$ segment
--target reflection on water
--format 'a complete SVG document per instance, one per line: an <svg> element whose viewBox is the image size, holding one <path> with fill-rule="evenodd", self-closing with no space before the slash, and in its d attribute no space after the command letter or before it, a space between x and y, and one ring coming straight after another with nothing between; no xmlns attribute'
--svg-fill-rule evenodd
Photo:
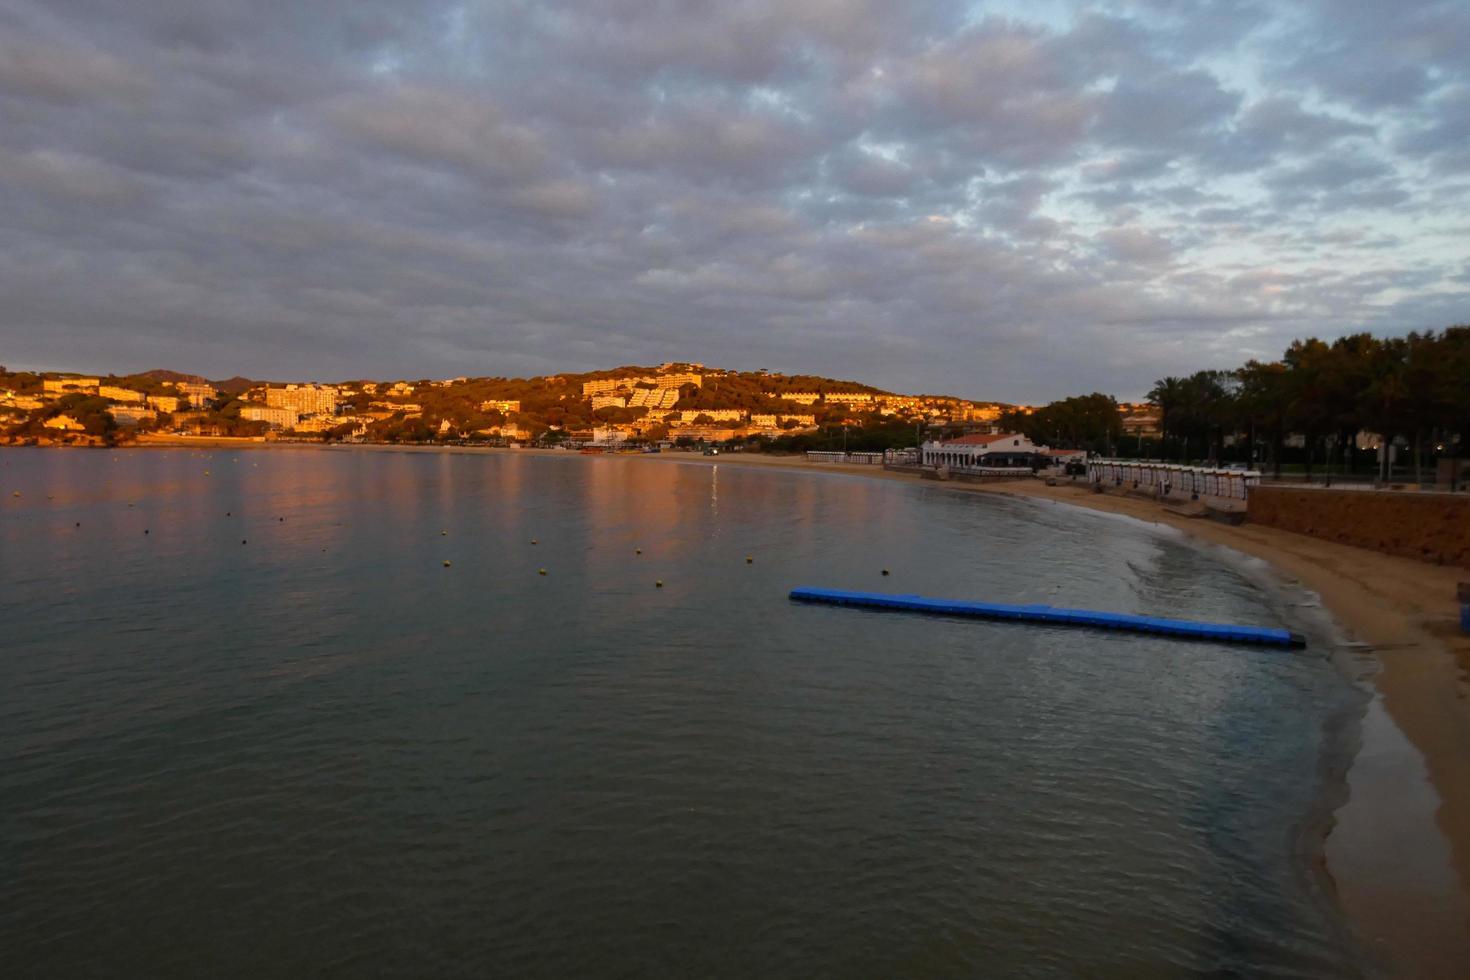
<svg viewBox="0 0 1470 980"><path fill-rule="evenodd" d="M1199 550L1115 520L910 484L630 459L340 451L103 452L19 450L0 453L0 798L5 802L7 902L0 910L0 944L19 975L590 974L604 975L1354 974L1359 960L1295 846L1322 793L1325 721L1361 705L1319 656L795 605L784 597L797 584L1081 606L1255 623L1290 622L1285 603Z"/></svg>

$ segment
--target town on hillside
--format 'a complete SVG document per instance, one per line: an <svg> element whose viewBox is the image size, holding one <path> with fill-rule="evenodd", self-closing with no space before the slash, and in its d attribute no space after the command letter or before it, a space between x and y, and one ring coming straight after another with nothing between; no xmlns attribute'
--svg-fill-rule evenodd
<svg viewBox="0 0 1470 980"><path fill-rule="evenodd" d="M593 447L607 450L664 446L733 446L798 451L822 447L839 438L857 449L916 445L918 432L995 432L1004 416L1031 412L1031 408L945 396L896 394L858 383L807 375L717 370L697 363L668 362L661 365L529 378L471 377L419 381L268 382L237 378L216 382L168 371L108 377L0 371L0 445L127 445L196 437L291 441Z"/></svg>
<svg viewBox="0 0 1470 980"><path fill-rule="evenodd" d="M1470 413L1470 326L1395 337L1353 334L1328 342L1313 338L1294 341L1278 360L1158 379L1144 402L1130 403L1096 392L1033 406L888 392L863 383L806 375L728 371L685 362L529 378L459 377L443 380L276 383L237 377L215 382L169 371L107 377L0 370L0 445L138 445L196 438L359 443L563 447L596 451L635 451L675 446L776 453L899 453L916 464L952 467L1045 466L1071 454L1253 468L1313 478L1461 485Z"/></svg>

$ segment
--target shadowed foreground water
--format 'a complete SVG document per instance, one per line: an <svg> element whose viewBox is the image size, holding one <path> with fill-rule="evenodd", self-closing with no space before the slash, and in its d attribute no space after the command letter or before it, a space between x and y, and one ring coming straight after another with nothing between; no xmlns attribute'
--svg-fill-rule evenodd
<svg viewBox="0 0 1470 980"><path fill-rule="evenodd" d="M0 451L0 811L4 824L0 942L9 975L267 976L446 975L754 976L1165 975L1210 972L1287 976L1355 975L1362 963L1310 870L1302 834L1327 792L1325 766L1342 761L1335 731L1363 702L1316 650L1291 652L790 604L785 593L798 584L1059 604L1269 625L1292 621L1286 599L1205 550L1100 515L858 478L603 458L301 451L243 452Z"/></svg>

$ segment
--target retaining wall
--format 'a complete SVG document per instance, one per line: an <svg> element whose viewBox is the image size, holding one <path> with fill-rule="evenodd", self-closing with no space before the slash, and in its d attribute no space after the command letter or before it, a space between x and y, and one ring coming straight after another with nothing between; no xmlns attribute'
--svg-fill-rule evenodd
<svg viewBox="0 0 1470 980"><path fill-rule="evenodd" d="M1354 490L1341 490L1252 486L1247 507L1250 522L1275 527L1328 540L1428 562L1470 568L1470 494L1425 493Z"/></svg>

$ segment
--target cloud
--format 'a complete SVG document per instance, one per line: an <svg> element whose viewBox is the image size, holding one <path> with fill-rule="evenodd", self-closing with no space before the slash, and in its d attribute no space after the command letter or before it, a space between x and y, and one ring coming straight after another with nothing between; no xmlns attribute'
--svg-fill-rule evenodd
<svg viewBox="0 0 1470 980"><path fill-rule="evenodd" d="M825 372L900 388L1028 401L1099 389L1136 396L1160 375L1272 356L1300 333L1436 327L1470 318L1470 142L1470 11L1457 2L1272 5L1245 0L1008 5L1005 17L957 2L612 0L594 5L548 0L466 5L446 0L322 0L316 3L9 1L0 12L0 350L6 363L102 370L167 366L225 376L528 374L687 357L715 364Z"/></svg>

